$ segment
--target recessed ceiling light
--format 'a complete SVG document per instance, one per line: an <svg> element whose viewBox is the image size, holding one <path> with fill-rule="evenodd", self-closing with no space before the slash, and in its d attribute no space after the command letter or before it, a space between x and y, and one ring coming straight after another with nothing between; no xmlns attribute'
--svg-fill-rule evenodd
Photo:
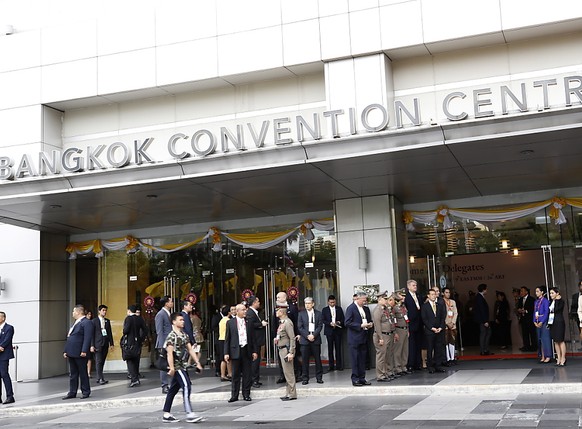
<svg viewBox="0 0 582 429"><path fill-rule="evenodd" d="M62 206L57 204L53 204L49 206L51 207L49 208L55 209L62 208Z"/></svg>
<svg viewBox="0 0 582 429"><path fill-rule="evenodd" d="M519 152L521 155L525 155L526 156L534 154L536 152L533 150L523 150Z"/></svg>
<svg viewBox="0 0 582 429"><path fill-rule="evenodd" d="M150 194L146 195L146 198L150 199L154 199L158 197L158 195L154 194Z"/></svg>

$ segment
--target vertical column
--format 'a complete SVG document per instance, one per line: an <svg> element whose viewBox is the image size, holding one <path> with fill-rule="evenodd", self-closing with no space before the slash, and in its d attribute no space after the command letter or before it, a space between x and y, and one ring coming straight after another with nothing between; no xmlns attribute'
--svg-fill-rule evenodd
<svg viewBox="0 0 582 429"><path fill-rule="evenodd" d="M385 290L392 291L401 287L406 279L406 259L404 229L396 221L399 211L398 204L391 195L378 196L340 200L335 201L336 230L337 240L337 252L341 303L344 308L351 303L355 285L366 285L378 284L381 291ZM359 247L365 247L367 256L367 268L360 268Z"/></svg>
<svg viewBox="0 0 582 429"><path fill-rule="evenodd" d="M362 113L366 107L375 104L382 105L386 110L389 119L394 117L393 111L394 91L391 62L384 53L329 62L325 64L325 74L326 96L330 112L338 111L337 116L338 133L343 136L354 133L354 123L360 133L365 131L361 119ZM372 109L367 118L370 125L377 126L382 123L382 112L378 109ZM327 135L332 135L331 120L327 120L328 128ZM351 120L354 115L355 122ZM348 111L352 108L353 112Z"/></svg>

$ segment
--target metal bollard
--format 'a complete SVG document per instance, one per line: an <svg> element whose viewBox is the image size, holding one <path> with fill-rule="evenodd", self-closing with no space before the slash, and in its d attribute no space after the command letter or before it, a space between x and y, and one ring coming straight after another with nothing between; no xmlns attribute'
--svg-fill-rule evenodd
<svg viewBox="0 0 582 429"><path fill-rule="evenodd" d="M18 379L18 352L19 346L17 345L13 345L13 349L15 357L14 358L14 378L16 382L21 381L23 381Z"/></svg>

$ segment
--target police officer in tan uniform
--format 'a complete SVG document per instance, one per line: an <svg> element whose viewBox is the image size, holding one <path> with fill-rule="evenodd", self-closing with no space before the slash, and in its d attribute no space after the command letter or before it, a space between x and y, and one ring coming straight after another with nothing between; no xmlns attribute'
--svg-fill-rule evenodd
<svg viewBox="0 0 582 429"><path fill-rule="evenodd" d="M396 332L398 335L398 341L394 341L394 372L399 375L412 374L406 367L408 359L409 348L408 341L408 322L407 309L404 303L404 298L407 291L403 289L394 293L395 303L393 310L396 320Z"/></svg>
<svg viewBox="0 0 582 429"><path fill-rule="evenodd" d="M395 327L390 305L389 300L388 292L382 292L378 297L378 303L373 312L372 317L374 329L373 339L376 350L376 380L380 382L387 382L391 381L395 378L393 374L394 342ZM394 305L394 301L392 297L391 303Z"/></svg>
<svg viewBox="0 0 582 429"><path fill-rule="evenodd" d="M285 302L281 303L277 302L276 315L279 319L279 323L274 341L275 345L280 357L280 360L286 382L286 395L280 398L282 401L297 400L296 384L293 360L295 356L296 343L295 340L294 327L292 322L287 316L288 304Z"/></svg>

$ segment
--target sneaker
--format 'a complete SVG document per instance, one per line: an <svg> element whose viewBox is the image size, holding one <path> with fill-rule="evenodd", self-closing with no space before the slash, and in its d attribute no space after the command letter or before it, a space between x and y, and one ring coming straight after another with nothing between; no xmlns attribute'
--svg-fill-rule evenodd
<svg viewBox="0 0 582 429"><path fill-rule="evenodd" d="M191 423L197 423L202 421L203 419L204 418L193 413L192 413L188 415L186 419L186 422Z"/></svg>
<svg viewBox="0 0 582 429"><path fill-rule="evenodd" d="M167 416L163 416L162 421L165 423L172 423L179 422L180 420L175 418L174 416L170 414L166 417Z"/></svg>

